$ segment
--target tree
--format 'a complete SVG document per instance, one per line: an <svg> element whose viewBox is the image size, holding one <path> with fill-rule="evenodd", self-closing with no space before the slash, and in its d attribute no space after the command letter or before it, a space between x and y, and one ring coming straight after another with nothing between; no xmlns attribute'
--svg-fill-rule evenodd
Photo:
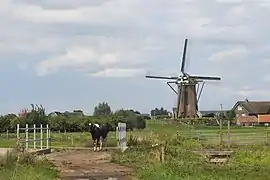
<svg viewBox="0 0 270 180"><path fill-rule="evenodd" d="M31 108L33 108L29 111L26 111L26 115L25 119L26 117L25 123L29 124L31 126L34 124L38 125L43 124L47 124L48 120L46 114L45 109L42 105L38 106L38 105L31 104Z"/></svg>
<svg viewBox="0 0 270 180"><path fill-rule="evenodd" d="M113 115L113 121L116 126L118 122L121 122L126 123L127 129L128 130L133 130L134 128L139 129L144 129L146 126L146 122L144 117L137 111L132 110L128 110L120 109L121 110L117 110Z"/></svg>
<svg viewBox="0 0 270 180"><path fill-rule="evenodd" d="M165 110L162 106L160 109L156 108L152 110L151 111L151 116L155 116L168 115L169 111Z"/></svg>
<svg viewBox="0 0 270 180"><path fill-rule="evenodd" d="M101 102L103 103L99 103L94 109L94 111L93 115L96 116L101 116L105 117L111 115L112 113L111 109L107 102Z"/></svg>
<svg viewBox="0 0 270 180"><path fill-rule="evenodd" d="M225 118L228 120L233 120L236 116L235 112L230 110L228 111L226 111L225 114Z"/></svg>

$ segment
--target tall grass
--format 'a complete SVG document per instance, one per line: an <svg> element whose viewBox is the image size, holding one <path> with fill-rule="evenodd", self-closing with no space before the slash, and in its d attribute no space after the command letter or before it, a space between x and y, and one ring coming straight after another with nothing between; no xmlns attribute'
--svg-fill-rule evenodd
<svg viewBox="0 0 270 180"><path fill-rule="evenodd" d="M224 180L265 180L270 178L270 148L266 146L244 146L238 147L233 155L226 164L220 165L210 164L200 155L193 153L191 150L205 147L205 145L194 139L187 138L176 133L172 133L166 137L167 136L159 136L155 135L155 138L160 137L164 138L159 142L165 144L165 163L160 162L160 156L159 147L151 148L150 145L153 144L152 139L148 142L147 139L140 140L136 139L135 135L130 138L128 143L131 147L123 153L119 152L116 152L113 157L113 161L134 167L137 173L138 178L144 180ZM175 132L175 127L171 127L171 132ZM153 127L156 129L162 129L160 124L160 127ZM166 131L170 132L166 127Z"/></svg>
<svg viewBox="0 0 270 180"><path fill-rule="evenodd" d="M0 180L56 180L58 177L58 173L47 160L37 160L33 155L26 153L17 153L16 151L12 151L1 157L0 158Z"/></svg>

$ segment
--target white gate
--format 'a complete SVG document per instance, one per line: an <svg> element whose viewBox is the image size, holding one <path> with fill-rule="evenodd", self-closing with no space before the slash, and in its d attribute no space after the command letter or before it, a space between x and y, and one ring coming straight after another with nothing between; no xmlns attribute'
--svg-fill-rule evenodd
<svg viewBox="0 0 270 180"><path fill-rule="evenodd" d="M125 151L127 148L126 130L126 123L118 123L118 125L116 129L116 135L117 143L117 147L121 149L123 151Z"/></svg>
<svg viewBox="0 0 270 180"><path fill-rule="evenodd" d="M39 146L41 150L46 149L51 149L51 144L50 129L48 123L45 128L41 123L40 127L36 127L35 123L33 126L33 128L28 127L28 124L26 124L25 128L21 128L18 123L17 125L17 139L18 143L20 142L25 143L25 149L28 149L29 147L29 142L33 142L33 147L35 150L37 146L36 142L40 142L40 146ZM25 131L25 138L22 142L21 140L20 137L20 131L24 131L23 130ZM37 130L39 130L40 136L40 138L37 138L36 136ZM29 130L33 130L33 135L32 137L32 133L30 137L29 136ZM43 147L43 141L46 141L46 148ZM46 138L43 137L44 132L42 131L45 130L46 132Z"/></svg>

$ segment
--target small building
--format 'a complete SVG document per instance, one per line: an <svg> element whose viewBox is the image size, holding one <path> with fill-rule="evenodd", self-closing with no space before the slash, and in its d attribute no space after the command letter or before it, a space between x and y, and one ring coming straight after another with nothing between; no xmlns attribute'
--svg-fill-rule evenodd
<svg viewBox="0 0 270 180"><path fill-rule="evenodd" d="M251 126L254 125L269 123L270 121L270 101L250 101L247 99L244 101L239 101L233 106L232 111L234 111L236 115L236 121L237 125Z"/></svg>
<svg viewBox="0 0 270 180"><path fill-rule="evenodd" d="M73 110L73 112L66 111L62 113L57 111L50 113L49 116L54 116L52 117L59 116L68 116L72 117L70 116L83 117L84 115L84 114L82 110Z"/></svg>
<svg viewBox="0 0 270 180"><path fill-rule="evenodd" d="M210 110L208 111L199 111L200 115L203 117L215 117L219 115L221 113L225 113L228 111L226 110L221 110L223 111L219 110Z"/></svg>

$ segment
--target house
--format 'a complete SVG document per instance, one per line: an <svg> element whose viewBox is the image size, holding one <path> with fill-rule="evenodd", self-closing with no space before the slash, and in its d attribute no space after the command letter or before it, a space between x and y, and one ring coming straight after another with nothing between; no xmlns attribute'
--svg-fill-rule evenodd
<svg viewBox="0 0 270 180"><path fill-rule="evenodd" d="M250 101L247 99L244 101L239 101L233 106L232 111L234 111L236 115L236 119L237 125L241 125L248 126L252 125L269 123L270 121L270 101Z"/></svg>
<svg viewBox="0 0 270 180"><path fill-rule="evenodd" d="M73 110L73 112L66 111L62 113L57 111L50 113L49 116L61 116L59 115L68 116L75 116L80 117L84 116L84 114L82 110Z"/></svg>
<svg viewBox="0 0 270 180"><path fill-rule="evenodd" d="M197 112L199 113L201 117L215 117L219 115L221 113L225 113L228 111L226 110L221 110L223 111L219 110L214 110L210 111L201 111Z"/></svg>

